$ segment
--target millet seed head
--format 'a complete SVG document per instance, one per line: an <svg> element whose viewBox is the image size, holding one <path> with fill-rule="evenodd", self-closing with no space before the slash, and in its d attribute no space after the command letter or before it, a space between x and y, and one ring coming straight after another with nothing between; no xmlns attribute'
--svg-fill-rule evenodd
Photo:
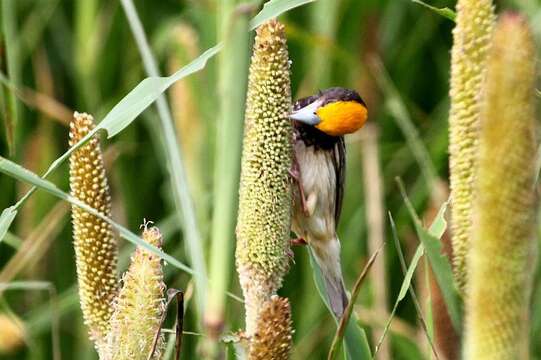
<svg viewBox="0 0 541 360"><path fill-rule="evenodd" d="M451 56L451 86L450 93L451 105L449 121L450 133L449 143L450 161L450 181L451 193L453 262L456 281L459 289L463 292L467 277L466 261L467 253L470 247L469 242L471 224L473 187L476 176L476 161L478 153L479 119L479 104L482 83L485 76L487 52L490 47L490 39L495 18L492 0L458 0L456 8L457 12L456 26L453 32L453 44Z"/></svg>
<svg viewBox="0 0 541 360"><path fill-rule="evenodd" d="M516 14L504 14L496 26L487 65L487 76L481 104L481 125L477 181L475 189L474 212L468 270L469 278L466 290L466 322L464 359L492 359L527 359L529 350L529 309L536 254L537 198L535 187L536 171L536 156L538 147L535 108L536 53L532 34L525 20Z"/></svg>
<svg viewBox="0 0 541 360"><path fill-rule="evenodd" d="M103 357L107 360L146 360L151 351L154 338L161 325L161 317L165 310L165 287L161 260L159 256L139 246L131 257L131 264L122 278L123 285L115 302L113 315L111 321L111 329L107 341L107 354ZM145 227L142 236L145 241L157 247L161 247L162 235L157 227ZM164 349L164 342L163 335L160 336L153 359L160 359Z"/></svg>
<svg viewBox="0 0 541 360"><path fill-rule="evenodd" d="M258 28L254 45L249 74L243 153L241 167L241 177L239 195L239 211L237 225L237 238L236 261L246 306L246 331L249 336L254 332L258 314L261 307L282 284L282 279L288 268L288 258L291 211L291 186L288 172L291 166L292 152L292 126L288 117L291 107L290 80L290 66L284 30L284 26L275 20L271 20Z"/></svg>
<svg viewBox="0 0 541 360"><path fill-rule="evenodd" d="M85 323L88 327L90 336L98 349L102 346L109 328L109 321L113 310L112 305L118 289L117 270L117 244L113 230L110 224L90 214L76 206L72 206L73 237L75 252L80 301ZM71 154L69 167L71 195L105 215L110 217L111 211L109 189L98 137L93 137L87 143ZM76 112L70 126L69 145L73 146L95 127L92 116Z"/></svg>
<svg viewBox="0 0 541 360"><path fill-rule="evenodd" d="M256 333L252 336L248 360L286 360L290 358L292 346L292 336L293 332L292 325L290 304L287 298L283 298L273 295L264 305L258 320Z"/></svg>

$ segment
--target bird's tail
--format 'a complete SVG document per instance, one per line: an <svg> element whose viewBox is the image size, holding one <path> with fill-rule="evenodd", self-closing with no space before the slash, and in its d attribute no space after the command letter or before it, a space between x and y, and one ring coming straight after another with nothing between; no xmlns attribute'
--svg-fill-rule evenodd
<svg viewBox="0 0 541 360"><path fill-rule="evenodd" d="M342 276L340 260L340 244L337 238L324 243L316 242L311 242L315 258L321 270L325 283L328 302L332 311L338 320L341 318L348 303L348 299Z"/></svg>

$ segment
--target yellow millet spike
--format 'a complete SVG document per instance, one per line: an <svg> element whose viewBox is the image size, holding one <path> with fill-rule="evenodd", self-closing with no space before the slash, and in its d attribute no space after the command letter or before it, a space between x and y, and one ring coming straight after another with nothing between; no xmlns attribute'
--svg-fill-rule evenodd
<svg viewBox="0 0 541 360"><path fill-rule="evenodd" d="M292 331L291 310L289 302L287 298L282 298L275 295L263 306L258 322L256 333L252 336L248 360L289 360L292 347Z"/></svg>
<svg viewBox="0 0 541 360"><path fill-rule="evenodd" d="M2 312L0 312L0 357L5 358L14 353L18 349L25 345L28 338L28 330L25 326L25 323L15 315Z"/></svg>
<svg viewBox="0 0 541 360"><path fill-rule="evenodd" d="M452 216L452 238L455 279L459 289L463 293L467 277L466 256L470 247L470 240L472 195L475 178L476 160L478 153L479 115L479 103L481 87L485 72L487 52L490 45L490 38L495 17L492 0L459 0L456 6L456 26L453 31L454 42L452 46L450 92L451 104L449 121L450 133L449 144L450 160L450 177Z"/></svg>
<svg viewBox="0 0 541 360"><path fill-rule="evenodd" d="M291 166L292 156L292 126L288 116L291 106L290 81L290 66L284 30L284 26L275 20L271 20L258 28L255 40L249 75L244 141L241 170L237 232L236 264L245 301L246 313L246 332L248 336L254 333L258 315L262 306L282 284L282 278L288 270L288 259L291 212L291 186L288 172Z"/></svg>
<svg viewBox="0 0 541 360"><path fill-rule="evenodd" d="M122 279L123 286L119 293L114 306L115 310L111 320L111 329L108 339L108 353L102 357L106 360L147 360L152 348L152 343L157 332L160 328L162 315L165 309L165 300L164 296L165 288L161 260L159 256L145 249L138 247L132 256L130 266ZM146 224L142 236L145 241L157 247L161 247L162 239L160 231L156 227L146 228ZM152 359L161 359L165 343L161 334Z"/></svg>
<svg viewBox="0 0 541 360"><path fill-rule="evenodd" d="M118 289L117 272L117 245L111 225L79 208L72 205L72 213L73 233L80 301L85 324L88 326L90 337L95 343L98 350L103 344L109 328L109 321L113 310L112 305ZM111 208L109 192L102 155L97 137L94 137L70 155L70 181L71 195L107 216L111 216ZM93 118L89 115L75 112L73 120L70 124L69 145L73 146L94 128Z"/></svg>
<svg viewBox="0 0 541 360"><path fill-rule="evenodd" d="M536 254L537 200L535 188L537 143L536 139L535 98L534 94L536 74L535 66L536 56L533 37L524 19L516 14L505 14L499 21L495 31L489 56L486 84L481 110L482 128L480 138L480 149L472 234L472 243L469 261L469 280L466 293L466 313L465 360L528 359L529 305Z"/></svg>

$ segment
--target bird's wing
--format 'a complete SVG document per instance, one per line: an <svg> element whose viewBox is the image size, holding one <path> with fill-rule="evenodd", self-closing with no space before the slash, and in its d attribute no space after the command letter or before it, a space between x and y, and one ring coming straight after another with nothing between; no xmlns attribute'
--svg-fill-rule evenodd
<svg viewBox="0 0 541 360"><path fill-rule="evenodd" d="M337 141L334 147L333 152L333 158L332 158L336 176L335 206L335 223L337 227L342 209L343 198L344 192L346 161L346 151L344 138L340 137L339 141Z"/></svg>

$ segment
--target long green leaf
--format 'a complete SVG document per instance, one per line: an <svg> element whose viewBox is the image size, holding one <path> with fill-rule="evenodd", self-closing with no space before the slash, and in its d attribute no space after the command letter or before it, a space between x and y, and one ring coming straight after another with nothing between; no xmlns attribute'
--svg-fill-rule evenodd
<svg viewBox="0 0 541 360"><path fill-rule="evenodd" d="M124 129L165 91L175 82L204 68L208 60L218 53L221 49L221 44L209 49L189 64L180 69L169 77L150 77L145 79L140 83L117 104L95 128L51 164L43 176L45 178L60 166L63 162L67 160L71 154L84 144L100 130L105 130L109 138L113 137ZM14 209L18 209L29 197L37 188L33 187L14 205ZM7 224L9 213L3 212L0 218L0 224Z"/></svg>
<svg viewBox="0 0 541 360"><path fill-rule="evenodd" d="M263 8L250 22L250 27L252 30L256 28L265 22L287 11L299 6L316 1L317 0L272 0L265 3Z"/></svg>
<svg viewBox="0 0 541 360"><path fill-rule="evenodd" d="M51 164L43 176L45 178L66 161L72 152L76 150L85 143L100 130L106 130L109 138L113 137L127 127L139 115L149 106L160 97L161 94L177 81L203 69L209 60L222 50L223 45L220 43L207 50L197 58L168 77L150 77L145 79L140 83L121 100L91 132ZM262 10L252 21L252 25L256 25L273 17L277 17L282 13L293 8L304 4L311 1L288 0L275 0L267 3L267 7ZM15 205L16 210L29 198L36 188L32 187ZM7 222L9 213L3 212L0 218L0 225ZM277 2L279 5L272 5Z"/></svg>
<svg viewBox="0 0 541 360"><path fill-rule="evenodd" d="M0 292L8 290L49 290L50 288L54 288L53 284L49 282L45 281L14 281L6 283L0 283Z"/></svg>
<svg viewBox="0 0 541 360"><path fill-rule="evenodd" d="M107 130L109 138L114 136L120 132L126 127L164 92L172 85L179 80L203 69L206 65L209 59L215 56L222 48L222 44L219 44L206 51L193 61L170 76L166 77L150 77L145 79L140 83L122 100L110 111L99 125L102 128Z"/></svg>
<svg viewBox="0 0 541 360"><path fill-rule="evenodd" d="M420 304L417 296L414 290L412 285L410 283L409 289L410 295L412 299L422 328L424 332L436 359L439 359L433 340L433 333L431 330L433 326L432 322L432 318L430 315L428 322L426 321ZM407 272L407 268L405 258L401 249L395 222L390 212L389 213L389 219L391 227L392 234L395 245L402 270L405 277ZM439 222L438 216L434 221L432 226ZM421 243L419 246L420 247L424 246ZM430 306L428 311L431 311Z"/></svg>
<svg viewBox="0 0 541 360"><path fill-rule="evenodd" d="M76 150L85 143L100 130L106 130L108 138L111 138L119 133L132 123L133 121L165 91L173 84L179 80L203 69L210 58L216 55L221 49L223 45L219 44L207 50L192 62L180 69L169 77L148 77L142 81L132 90L116 105L111 110L97 126L82 139L59 158L53 162L50 168L55 169L69 157L72 152Z"/></svg>
<svg viewBox="0 0 541 360"><path fill-rule="evenodd" d="M11 224L15 218L17 214L17 211L14 206L12 206L3 210L2 214L0 216L0 242L2 241L8 230Z"/></svg>
<svg viewBox="0 0 541 360"><path fill-rule="evenodd" d="M2 241L7 245L14 249L14 250L18 250L22 244L23 240L19 238L19 237L8 231L4 236L3 240L0 240L1 243Z"/></svg>
<svg viewBox="0 0 541 360"><path fill-rule="evenodd" d="M132 0L121 0L122 5L142 58L146 73L154 80L154 84L149 84L158 90L165 88L161 91L156 91L158 97L150 102L155 100L161 124L161 130L166 148L165 157L167 161L174 202L181 222L183 226L186 249L190 257L191 264L195 270L196 304L199 310L197 314L203 314L207 293L207 273L204 254L200 232L197 224L193 201L191 197L184 165L176 135L171 112L163 91L177 81L175 77L177 73L168 78L160 78L158 66L147 40L145 32ZM209 57L207 56L197 63L195 69L203 69ZM212 56L219 51L222 47L218 47L209 55ZM119 111L120 115L125 111ZM145 90L140 93L145 94Z"/></svg>
<svg viewBox="0 0 541 360"><path fill-rule="evenodd" d="M457 333L461 333L462 315L462 303L459 294L455 285L451 266L448 259L442 252L440 238L445 230L446 226L444 215L447 205L445 202L440 209L437 217L430 229L426 230L422 225L406 193L402 183L398 180L398 184L406 205L414 224L417 234L426 250L430 264L442 293L452 323Z"/></svg>
<svg viewBox="0 0 541 360"><path fill-rule="evenodd" d="M420 259L424 252L423 246L419 245L417 249L409 266L403 281L397 298L394 305L391 313L384 328L384 330L376 346L374 355L376 355L390 327L392 320L394 317L399 304L405 297L411 285L411 281L416 268L418 264Z"/></svg>
<svg viewBox="0 0 541 360"><path fill-rule="evenodd" d="M382 244L370 258L357 279L352 290L348 304L339 322L328 356L328 360L334 360L337 356L343 337L344 339L345 332L350 325L355 323L350 322L351 317L355 303L360 292L361 287L368 273L382 248L384 244ZM369 351L368 343L366 343L366 348Z"/></svg>
<svg viewBox="0 0 541 360"><path fill-rule="evenodd" d="M370 348L368 344L368 339L364 330L357 325L355 317L350 317L345 332L344 339L346 358L349 360L357 360L372 359ZM310 262L313 272L314 281L318 292L322 300L337 323L338 319L335 318L327 299L324 280L319 266L316 261L312 251L309 246L308 249Z"/></svg>
<svg viewBox="0 0 541 360"><path fill-rule="evenodd" d="M194 271L190 268L171 256L161 251L161 250L145 241L130 231L106 216L102 214L95 209L59 189L52 183L41 178L37 175L23 167L7 159L0 157L0 172L4 173L20 181L26 182L51 194L58 198L68 202L111 224L115 228L117 229L122 237L136 245L140 246L157 255L168 263L184 271L193 275Z"/></svg>
<svg viewBox="0 0 541 360"><path fill-rule="evenodd" d="M20 84L20 75L19 46L19 42L16 41L16 8L17 2L14 0L2 0L1 7L1 16L4 51L6 56L7 69L8 75L15 84ZM10 154L13 154L15 150L15 131L18 121L18 103L15 94L11 89L5 88L5 94L2 90L2 103L4 111L4 120L5 124L6 138Z"/></svg>
<svg viewBox="0 0 541 360"><path fill-rule="evenodd" d="M248 31L249 14L236 12L237 5L243 0L222 0L219 2L222 15L219 33L224 43L224 51L220 54L219 65L219 100L220 110L216 128L216 136L213 189L214 199L213 204L214 208L211 227L211 244L209 256L209 280L214 284L209 289L205 316L222 322L225 314L226 299L224 297L225 291L229 285L233 267L235 236L235 222L237 214L242 140L250 51L250 35Z"/></svg>
<svg viewBox="0 0 541 360"><path fill-rule="evenodd" d="M452 10L447 7L442 8L438 8L434 6L428 4L420 0L413 0L411 1L415 3L425 7L429 9L437 14L446 18L454 22L456 18L456 13Z"/></svg>

